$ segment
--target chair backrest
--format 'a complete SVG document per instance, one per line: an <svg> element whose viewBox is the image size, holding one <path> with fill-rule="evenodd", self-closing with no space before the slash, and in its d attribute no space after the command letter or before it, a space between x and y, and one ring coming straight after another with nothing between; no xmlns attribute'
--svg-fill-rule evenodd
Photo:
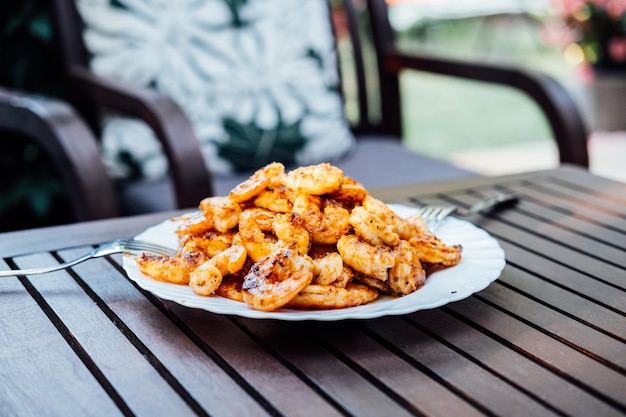
<svg viewBox="0 0 626 417"><path fill-rule="evenodd" d="M396 73L380 70L381 66L385 65L384 56L386 45L393 45L394 35L389 22L387 6L385 0L344 0L336 1L318 0L328 4L333 25L341 56L339 60L342 92L349 91L347 99L350 103L349 119L352 130L356 133L379 133L400 136L401 130L401 118L399 94L399 81ZM88 67L90 57L84 42L83 25L75 1L54 0L55 10L55 26L62 49L65 68L69 71L73 67ZM343 85L349 81L351 86ZM80 109L89 109L82 105Z"/></svg>
<svg viewBox="0 0 626 417"><path fill-rule="evenodd" d="M332 85L345 92L349 91L347 116L355 133L374 133L400 137L402 129L398 73L407 68L491 83L512 87L526 93L540 107L547 118L558 145L561 162L568 162L588 166L586 143L587 135L585 126L574 101L558 82L545 74L521 68L475 63L402 53L395 48L393 31L389 21L386 0L203 0L188 3L196 7L204 3L221 4L232 9L253 4L258 9L269 7L269 3L279 3L296 14L302 4L314 4L319 10L323 5L334 13L326 13L326 28L330 19L336 22L334 33L327 35L336 41L343 56L337 62L343 64L338 77L351 70L352 76L343 78L344 85ZM90 59L84 40L83 28L76 4L107 5L118 5L132 4L143 9L141 13L149 15L152 8L173 4L180 6L181 2L144 3L127 0L54 0L57 32L61 42L66 70L70 74L73 68L88 68ZM329 131L334 136L339 129L325 129L323 136ZM78 105L82 113L91 109L85 105ZM118 28L129 27L128 22L120 22ZM309 29L309 21L304 21L301 27ZM324 145L338 146L332 139ZM315 146L311 153L315 153L324 146ZM240 129L244 138L251 132ZM302 153L306 153L311 149L305 149Z"/></svg>
<svg viewBox="0 0 626 417"><path fill-rule="evenodd" d="M397 73L383 69L386 64L385 53L389 48L395 49L394 45L395 37L389 21L387 3L383 0L342 0L339 13L345 17L349 35L339 41L345 40L349 57L352 63L348 68L343 68L344 72L352 71L350 78L355 81L355 99L358 109L353 119L353 130L358 133L380 133L400 137L402 124L400 106L400 96L399 81Z"/></svg>

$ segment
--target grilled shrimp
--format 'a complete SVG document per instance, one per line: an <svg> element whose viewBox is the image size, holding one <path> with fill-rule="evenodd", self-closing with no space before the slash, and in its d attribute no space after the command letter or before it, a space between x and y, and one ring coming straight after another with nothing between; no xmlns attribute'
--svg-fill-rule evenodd
<svg viewBox="0 0 626 417"><path fill-rule="evenodd" d="M396 257L396 263L389 271L389 276L388 283L392 293L405 295L414 292L424 284L426 278L426 274L419 259L419 255L412 245L408 241L402 240L394 250Z"/></svg>
<svg viewBox="0 0 626 417"><path fill-rule="evenodd" d="M229 198L233 201L238 203L242 203L253 199L280 177L284 175L284 164L277 162L273 162L259 169L245 181L236 186L229 194Z"/></svg>
<svg viewBox="0 0 626 417"><path fill-rule="evenodd" d="M394 247L400 243L400 238L393 230L393 226L387 224L376 215L369 212L364 208L359 206L354 208L351 213L349 220L356 233L359 237L372 245L377 246L385 244Z"/></svg>
<svg viewBox="0 0 626 417"><path fill-rule="evenodd" d="M243 297L247 305L254 309L264 311L272 311L280 308L289 302L305 287L311 282L313 275L313 263L310 257L299 254L292 250L279 250L267 256L252 266L250 271L245 277L242 287Z"/></svg>
<svg viewBox="0 0 626 417"><path fill-rule="evenodd" d="M395 257L391 249L385 246L373 246L368 243L364 242L354 235L343 235L337 243L337 248L345 263L363 274L385 281L388 279L388 269L395 265Z"/></svg>
<svg viewBox="0 0 626 417"><path fill-rule="evenodd" d="M215 229L220 232L225 232L237 226L239 217L241 213L241 206L227 197L209 197L202 200L199 205L199 209L203 211L206 218L211 220Z"/></svg>
<svg viewBox="0 0 626 417"><path fill-rule="evenodd" d="M159 280L179 284L188 284L190 273L206 260L206 256L199 252L184 252L172 257L163 255L143 254L137 257L136 261L141 272L150 277Z"/></svg>
<svg viewBox="0 0 626 417"><path fill-rule="evenodd" d="M353 269L344 263L342 257L337 251L336 245L316 245L311 246L309 253L314 263L314 276L312 284L325 285L332 285L340 287L344 287L351 281L353 274Z"/></svg>
<svg viewBox="0 0 626 417"><path fill-rule="evenodd" d="M434 264L440 264L447 267L456 265L461 261L462 247L459 245L446 245L434 235L419 235L419 236L409 239L409 243L413 246L422 262L426 262Z"/></svg>
<svg viewBox="0 0 626 417"><path fill-rule="evenodd" d="M312 241L321 244L335 244L341 236L345 235L349 230L349 211L341 205L333 200L324 200L324 207L317 228L311 232L312 234Z"/></svg>
<svg viewBox="0 0 626 417"><path fill-rule="evenodd" d="M283 213L287 213L291 211L293 206L294 194L292 190L281 184L274 186L270 186L265 189L255 198L253 202L255 206L267 209L276 212Z"/></svg>
<svg viewBox="0 0 626 417"><path fill-rule="evenodd" d="M357 281L379 291L388 294L392 294L392 291L387 281L382 281L378 279L368 276L356 271L353 275L354 281Z"/></svg>
<svg viewBox="0 0 626 417"><path fill-rule="evenodd" d="M349 207L353 207L361 203L368 193L364 186L350 177L344 176L342 184L338 191L328 194L328 198L341 202Z"/></svg>
<svg viewBox="0 0 626 417"><path fill-rule="evenodd" d="M254 264L254 261L249 257L247 257L242 268L235 272L228 275L224 276L220 285L215 291L215 294L236 301L243 302L242 286L245 275L248 273Z"/></svg>
<svg viewBox="0 0 626 417"><path fill-rule="evenodd" d="M310 241L310 235L304 224L304 222L300 215L296 213L277 213L274 219L272 227L274 233L279 240L279 244L283 245L287 248L294 249L300 254L304 255L308 253Z"/></svg>
<svg viewBox="0 0 626 417"><path fill-rule="evenodd" d="M187 235L180 238L180 251L185 252L192 251L201 252L209 257L213 257L222 251L229 248L232 244L235 233L234 231L224 232L226 233L208 232L204 234L192 235Z"/></svg>
<svg viewBox="0 0 626 417"><path fill-rule="evenodd" d="M342 257L336 252L331 252L319 257L313 257L314 268L313 273L314 277L312 283L322 285L329 285L335 282L342 275L344 267Z"/></svg>
<svg viewBox="0 0 626 417"><path fill-rule="evenodd" d="M297 168L286 174L284 181L286 185L297 193L303 193L315 195L321 195L335 192L340 189L344 178L343 171L338 168L327 163L321 163L321 164Z"/></svg>
<svg viewBox="0 0 626 417"><path fill-rule="evenodd" d="M239 238L235 237L234 242L245 247L249 257L258 262L266 256L278 249L275 241L265 235L264 230L261 225L268 222L271 230L271 222L273 222L275 215L274 213L264 209L257 208L244 211L240 217L239 222Z"/></svg>
<svg viewBox="0 0 626 417"><path fill-rule="evenodd" d="M242 286L243 280L241 277L233 275L228 275L223 278L221 283L215 291L216 295L236 301L243 302Z"/></svg>
<svg viewBox="0 0 626 417"><path fill-rule="evenodd" d="M344 263L342 270L340 274L335 281L332 282L331 285L344 288L351 282L356 272L349 266ZM376 281L383 282L383 281L376 280Z"/></svg>
<svg viewBox="0 0 626 417"><path fill-rule="evenodd" d="M415 214L405 218L406 222L410 223L411 225L415 227L419 230L419 234L432 234L432 233L429 228L424 219L421 215L417 214Z"/></svg>
<svg viewBox="0 0 626 417"><path fill-rule="evenodd" d="M189 276L189 284L195 293L206 296L212 294L220 285L224 276L237 272L243 267L246 259L246 249L242 246L234 245L229 248L221 252L210 259L204 262L191 272Z"/></svg>
<svg viewBox="0 0 626 417"><path fill-rule="evenodd" d="M324 201L318 196L301 193L296 196L293 207L293 212L298 213L304 220L306 228L311 234L311 242L319 244L335 244L340 237L348 232L349 228L349 212L338 203L328 200ZM324 205L322 212L322 204Z"/></svg>
<svg viewBox="0 0 626 417"><path fill-rule="evenodd" d="M206 233L210 231L214 228L213 220L205 216L203 212L199 212L185 217L180 217L176 219L183 221L178 227L176 231L177 235L181 237L189 235L197 235Z"/></svg>
<svg viewBox="0 0 626 417"><path fill-rule="evenodd" d="M304 193L296 194L295 200L294 198L293 212L299 214L305 222L307 228L309 231L316 230L321 219L322 198L320 196L312 195Z"/></svg>
<svg viewBox="0 0 626 417"><path fill-rule="evenodd" d="M356 283L350 283L344 288L334 286L320 285L307 285L297 296L287 303L286 307L298 309L329 309L346 308L368 303L376 299L379 294L376 290L362 284Z"/></svg>
<svg viewBox="0 0 626 417"><path fill-rule="evenodd" d="M393 226L394 232L398 234L401 239L407 240L414 236L422 234L422 231L418 225L399 216L383 202L368 194L363 201L363 207L371 213L376 215L386 223Z"/></svg>

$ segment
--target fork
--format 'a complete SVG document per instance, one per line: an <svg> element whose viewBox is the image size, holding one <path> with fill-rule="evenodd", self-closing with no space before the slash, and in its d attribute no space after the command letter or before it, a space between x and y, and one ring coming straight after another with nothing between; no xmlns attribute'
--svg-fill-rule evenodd
<svg viewBox="0 0 626 417"><path fill-rule="evenodd" d="M445 218L454 213L463 217L467 217L476 214L485 212L504 205L513 204L518 201L518 197L510 194L498 193L481 200L466 209L455 205L442 206L434 205L421 207L418 212L422 217L431 231L437 228Z"/></svg>
<svg viewBox="0 0 626 417"><path fill-rule="evenodd" d="M53 266L37 268L0 271L0 277L14 276L19 275L28 275L43 274L71 267L89 259L100 257L116 253L129 252L141 253L141 252L166 255L170 256L175 254L175 250L164 246L145 241L131 239L129 240L116 240L103 243L91 251L73 260Z"/></svg>

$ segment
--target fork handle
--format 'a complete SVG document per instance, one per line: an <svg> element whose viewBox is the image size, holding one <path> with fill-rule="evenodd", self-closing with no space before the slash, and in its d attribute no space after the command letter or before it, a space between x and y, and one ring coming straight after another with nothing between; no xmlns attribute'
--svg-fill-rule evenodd
<svg viewBox="0 0 626 417"><path fill-rule="evenodd" d="M498 194L486 198L473 205L466 210L460 210L460 214L464 216L469 216L480 213L484 212L498 206L511 203L517 202L518 198L517 196L506 194Z"/></svg>
<svg viewBox="0 0 626 417"><path fill-rule="evenodd" d="M0 277L35 275L39 274L43 274L60 270L65 269L85 261L89 259L93 256L93 252L90 252L82 256L71 261L52 266L36 268L11 270L0 271Z"/></svg>

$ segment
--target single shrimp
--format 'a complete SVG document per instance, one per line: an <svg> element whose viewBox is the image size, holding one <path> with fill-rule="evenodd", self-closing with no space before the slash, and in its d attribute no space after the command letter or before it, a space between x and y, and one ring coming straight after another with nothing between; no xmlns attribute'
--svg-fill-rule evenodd
<svg viewBox="0 0 626 417"><path fill-rule="evenodd" d="M393 230L402 240L407 240L414 236L421 235L422 231L417 224L407 220L398 215L388 206L383 202L368 194L363 201L363 207L371 213L376 215L387 224L392 225L393 226Z"/></svg>
<svg viewBox="0 0 626 417"><path fill-rule="evenodd" d="M284 181L286 185L297 193L305 193L315 195L321 195L336 192L341 188L344 176L342 170L328 163L322 163L320 164L297 168L289 172L285 176Z"/></svg>
<svg viewBox="0 0 626 417"><path fill-rule="evenodd" d="M343 235L337 243L337 248L345 263L361 273L375 278L384 281L388 280L388 269L395 265L395 257L391 249L386 246L373 246L361 240L356 235Z"/></svg>
<svg viewBox="0 0 626 417"><path fill-rule="evenodd" d="M203 211L206 218L211 220L215 229L219 232L225 232L236 227L242 210L239 204L231 200L227 197L209 197L202 200L199 205L199 209Z"/></svg>
<svg viewBox="0 0 626 417"><path fill-rule="evenodd" d="M332 282L331 285L338 287L344 288L351 282L354 277L355 273L354 269L344 263L342 270L340 274L335 281ZM377 280L376 281L382 282L384 281Z"/></svg>
<svg viewBox="0 0 626 417"><path fill-rule="evenodd" d="M334 244L338 241L340 237L348 233L350 227L349 220L349 211L340 204L333 200L325 199L323 205L323 212L319 221L318 226L312 233L312 241L321 244Z"/></svg>
<svg viewBox="0 0 626 417"><path fill-rule="evenodd" d="M396 257L396 263L389 271L389 276L388 283L392 293L404 295L414 292L424 284L426 278L426 274L419 258L419 255L414 248L408 241L402 240L398 246L394 250Z"/></svg>
<svg viewBox="0 0 626 417"><path fill-rule="evenodd" d="M256 310L271 311L281 308L296 296L300 291L310 283L313 277L313 263L310 257L301 255L294 251L286 249L274 252L252 266L250 271L245 277L242 287L243 297L247 305Z"/></svg>
<svg viewBox="0 0 626 417"><path fill-rule="evenodd" d="M332 200L323 200L318 196L301 193L296 196L293 207L293 212L298 213L304 220L306 228L311 234L311 242L319 244L335 244L339 238L347 233L349 229L349 214L348 210Z"/></svg>
<svg viewBox="0 0 626 417"><path fill-rule="evenodd" d="M357 283L350 283L344 288L328 285L316 285L312 284L307 286L295 297L287 303L286 307L297 309L334 309L352 307L369 303L375 300L379 295L378 291L365 285Z"/></svg>
<svg viewBox="0 0 626 417"><path fill-rule="evenodd" d="M416 227L419 232L419 234L432 234L432 233L429 228L424 219L421 215L417 214L415 214L405 218L406 222L407 222Z"/></svg>
<svg viewBox="0 0 626 417"><path fill-rule="evenodd" d="M325 285L332 285L341 287L345 287L352 278L353 272L352 268L343 263L343 259L337 251L336 245L323 245L315 244L311 246L308 254L313 259L314 265L314 276L312 284Z"/></svg>
<svg viewBox="0 0 626 417"><path fill-rule="evenodd" d="M241 277L233 275L228 275L223 278L221 283L215 291L216 295L236 301L243 302L242 286L243 280Z"/></svg>
<svg viewBox="0 0 626 417"><path fill-rule="evenodd" d="M213 257L224 250L232 246L235 233L234 231L230 231L222 233L211 231L204 234L192 235L187 235L180 238L180 247L179 251L184 252L192 251L201 252L209 257Z"/></svg>
<svg viewBox="0 0 626 417"><path fill-rule="evenodd" d="M267 209L274 212L285 213L291 212L293 206L294 192L284 185L278 185L276 186L270 186L265 189L255 198L253 202L255 206Z"/></svg>
<svg viewBox="0 0 626 417"><path fill-rule="evenodd" d="M264 209L256 208L243 211L239 219L239 231L233 242L243 245L249 255L256 263L279 248L276 242L266 236L261 226L263 223L267 222L271 225L275 217L274 213Z"/></svg>
<svg viewBox="0 0 626 417"><path fill-rule="evenodd" d="M299 193L294 197L293 212L299 214L304 219L307 229L310 231L316 230L321 220L321 216L322 198L319 196L303 193Z"/></svg>
<svg viewBox="0 0 626 417"><path fill-rule="evenodd" d="M214 229L214 224L212 219L205 216L203 212L199 212L191 215L192 216L180 217L176 219L183 222L179 225L176 230L177 235L181 237L188 235L197 235L206 233Z"/></svg>
<svg viewBox="0 0 626 417"><path fill-rule="evenodd" d="M229 198L234 202L241 203L251 200L258 195L278 178L284 175L284 164L277 162L273 162L258 170L246 180L235 187L229 194Z"/></svg>
<svg viewBox="0 0 626 417"><path fill-rule="evenodd" d="M279 244L291 249L295 250L300 254L305 255L309 252L310 239L310 235L304 224L302 217L296 213L277 213L274 219L272 227L274 233L279 240Z"/></svg>
<svg viewBox="0 0 626 417"><path fill-rule="evenodd" d="M244 302L243 297L242 288L243 280L254 264L254 261L249 257L247 257L242 268L231 274L224 276L220 285L215 291L215 294L235 301Z"/></svg>
<svg viewBox="0 0 626 417"><path fill-rule="evenodd" d="M382 293L388 294L392 294L392 291L387 281L383 281L366 275L360 272L355 271L353 275L353 280L357 281Z"/></svg>
<svg viewBox="0 0 626 417"><path fill-rule="evenodd" d="M184 252L171 257L163 255L147 254L143 254L135 258L139 268L142 273L152 278L163 281L178 284L188 284L190 273L206 260L206 256L199 252Z"/></svg>
<svg viewBox="0 0 626 417"><path fill-rule="evenodd" d="M314 277L312 283L320 285L330 285L339 279L343 272L344 267L342 257L336 252L331 252L319 257L312 257L314 266L313 273Z"/></svg>
<svg viewBox="0 0 626 417"><path fill-rule="evenodd" d="M189 284L195 293L205 296L212 294L220 285L224 276L237 272L243 267L247 256L244 246L234 245L229 248L221 252L208 260L204 262L191 272L189 276Z"/></svg>
<svg viewBox="0 0 626 417"><path fill-rule="evenodd" d="M354 207L361 203L368 194L368 192L364 186L350 177L344 176L342 184L339 190L329 194L328 198L338 201L350 207Z"/></svg>
<svg viewBox="0 0 626 417"><path fill-rule="evenodd" d="M350 225L354 228L355 232L360 238L374 246L379 246L385 244L392 247L396 246L401 242L398 234L393 231L393 226L387 224L376 215L366 210L365 208L358 206L353 209L349 218Z"/></svg>
<svg viewBox="0 0 626 417"><path fill-rule="evenodd" d="M412 245L421 261L434 264L440 264L447 267L456 265L461 261L462 253L462 247L459 245L446 245L438 237L428 234L430 235L422 235L409 239L409 243Z"/></svg>

